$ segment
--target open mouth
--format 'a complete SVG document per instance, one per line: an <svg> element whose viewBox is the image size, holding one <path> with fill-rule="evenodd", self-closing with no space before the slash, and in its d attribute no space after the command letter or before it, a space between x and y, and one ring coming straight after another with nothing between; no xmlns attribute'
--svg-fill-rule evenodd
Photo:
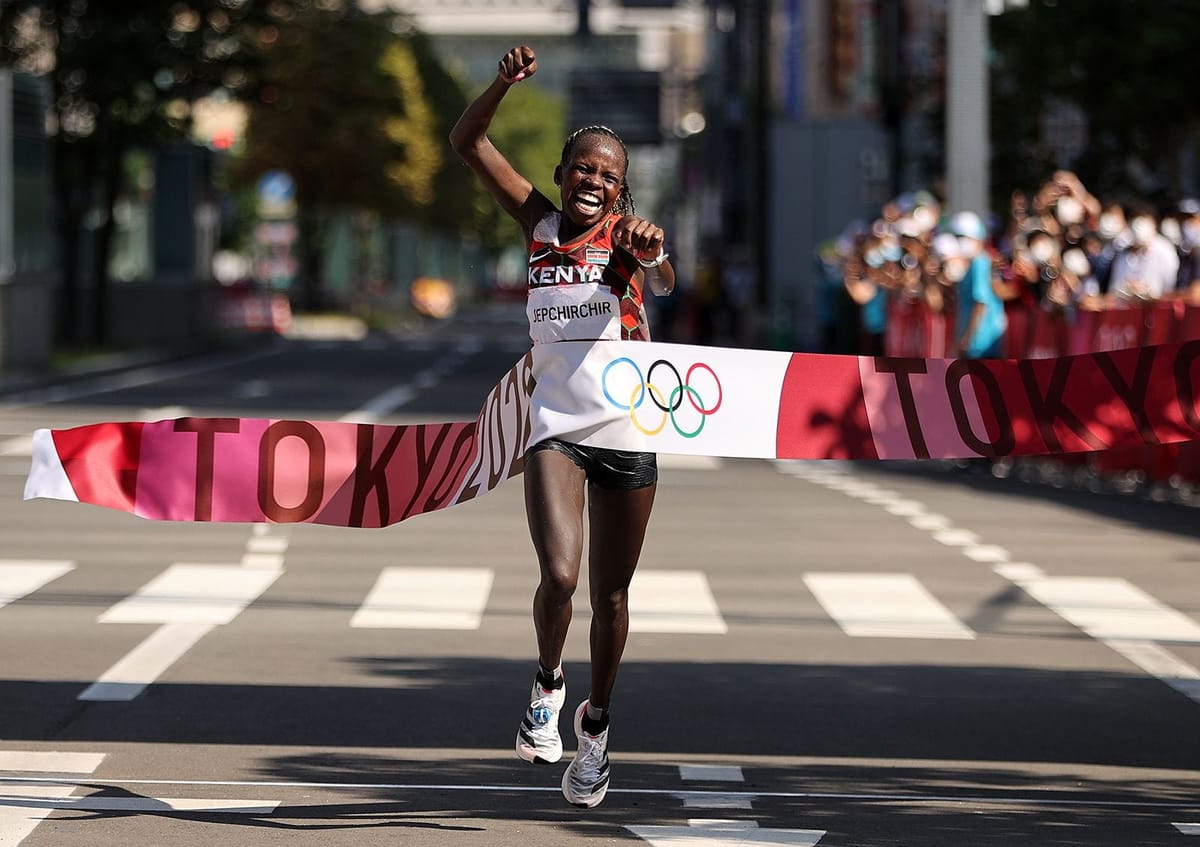
<svg viewBox="0 0 1200 847"><path fill-rule="evenodd" d="M596 194L589 192L579 192L573 196L573 203L577 210L585 216L591 216L601 211L603 207L602 199Z"/></svg>

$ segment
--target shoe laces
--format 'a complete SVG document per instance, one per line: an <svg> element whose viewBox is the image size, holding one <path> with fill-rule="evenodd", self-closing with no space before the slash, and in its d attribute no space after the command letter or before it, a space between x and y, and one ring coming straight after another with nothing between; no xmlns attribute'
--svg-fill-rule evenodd
<svg viewBox="0 0 1200 847"><path fill-rule="evenodd" d="M597 735L592 735L583 730L578 735L578 747L575 761L580 762L578 770L581 776L594 779L598 777L604 765L606 757L608 728Z"/></svg>
<svg viewBox="0 0 1200 847"><path fill-rule="evenodd" d="M536 684L535 689L540 695L531 700L529 707L529 715L536 731L553 724L556 711L555 695L557 691L545 689Z"/></svg>

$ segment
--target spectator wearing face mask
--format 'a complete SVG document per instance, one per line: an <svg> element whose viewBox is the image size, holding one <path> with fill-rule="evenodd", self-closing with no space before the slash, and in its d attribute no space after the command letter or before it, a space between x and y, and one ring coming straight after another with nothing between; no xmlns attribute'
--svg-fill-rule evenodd
<svg viewBox="0 0 1200 847"><path fill-rule="evenodd" d="M1112 266L1109 284L1109 297L1118 300L1156 300L1174 291L1180 263L1175 247L1160 234L1153 210L1147 206L1139 204L1132 207L1127 214L1131 238L1129 246L1117 254Z"/></svg>
<svg viewBox="0 0 1200 847"><path fill-rule="evenodd" d="M962 254L970 263L956 290L957 300L956 345L958 355L970 358L994 358L1002 355L1007 321L1003 304L993 287L992 276L992 258L985 248L987 234L984 224L978 215L971 211L957 212L950 220L949 231L958 237Z"/></svg>
<svg viewBox="0 0 1200 847"><path fill-rule="evenodd" d="M1081 228L1098 217L1101 212L1101 206L1098 200L1086 190L1077 176L1071 171L1059 170L1041 188L1035 198L1033 206L1041 218L1041 228L1055 235L1063 233L1072 228Z"/></svg>
<svg viewBox="0 0 1200 847"><path fill-rule="evenodd" d="M1189 198L1181 202L1179 207L1180 219L1180 267L1177 276L1176 288L1180 291L1187 291L1193 288L1200 288L1200 200Z"/></svg>

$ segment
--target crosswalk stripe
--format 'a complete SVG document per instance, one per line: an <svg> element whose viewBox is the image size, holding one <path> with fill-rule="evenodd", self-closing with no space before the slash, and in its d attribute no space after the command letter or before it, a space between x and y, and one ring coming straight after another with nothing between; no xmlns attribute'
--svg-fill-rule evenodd
<svg viewBox="0 0 1200 847"><path fill-rule="evenodd" d="M704 573L697 571L642 570L635 572L629 591L629 631L659 633L699 633L722 634L727 633L727 626L718 608Z"/></svg>
<svg viewBox="0 0 1200 847"><path fill-rule="evenodd" d="M129 597L111 607L97 619L103 623L161 624L159 628L77 696L83 701L128 701L135 698L212 629L230 622L277 579L283 570L251 569L228 565L175 564Z"/></svg>
<svg viewBox="0 0 1200 847"><path fill-rule="evenodd" d="M1081 577L1045 577L1017 583L1030 595L1091 636L1099 640L1120 639L1130 640L1200 642L1200 626L1179 612L1161 603L1124 579Z"/></svg>
<svg viewBox="0 0 1200 847"><path fill-rule="evenodd" d="M69 561L45 560L0 560L0 608L12 602L36 591L74 568L74 563Z"/></svg>
<svg viewBox="0 0 1200 847"><path fill-rule="evenodd" d="M494 575L490 568L434 568L390 567L382 572L362 605L353 616L350 625L357 628L386 628L471 630L478 629L491 591Z"/></svg>
<svg viewBox="0 0 1200 847"><path fill-rule="evenodd" d="M35 830L38 825L53 812L52 808L23 805L12 802L4 802L4 798L0 795L0 845L18 845ZM50 799L66 798L76 789L73 785L46 785L36 787L40 796ZM21 790L21 786L4 786L3 795L15 794Z"/></svg>
<svg viewBox="0 0 1200 847"><path fill-rule="evenodd" d="M1200 823L1173 823L1172 825L1176 827L1181 834L1188 835L1200 835Z"/></svg>
<svg viewBox="0 0 1200 847"><path fill-rule="evenodd" d="M694 819L688 821L688 826L625 826L628 830L638 837L656 847L756 847L760 845L774 845L782 847L814 847L826 833L822 830L810 830L759 828L757 822L750 820L710 820Z"/></svg>
<svg viewBox="0 0 1200 847"><path fill-rule="evenodd" d="M861 637L972 639L975 633L963 624L910 574L844 573L809 573L804 576L804 581L823 608L838 624L847 635Z"/></svg>
<svg viewBox="0 0 1200 847"><path fill-rule="evenodd" d="M113 606L99 617L101 623L193 623L219 625L228 623L272 584L282 571L244 568L229 565L175 564L129 597Z"/></svg>
<svg viewBox="0 0 1200 847"><path fill-rule="evenodd" d="M89 774L95 771L106 756L102 753L78 753L54 751L0 751L0 771L11 772L30 772L70 774Z"/></svg>
<svg viewBox="0 0 1200 847"><path fill-rule="evenodd" d="M120 702L132 700L169 668L215 626L210 623L172 623L163 625L115 664L76 698L82 701Z"/></svg>

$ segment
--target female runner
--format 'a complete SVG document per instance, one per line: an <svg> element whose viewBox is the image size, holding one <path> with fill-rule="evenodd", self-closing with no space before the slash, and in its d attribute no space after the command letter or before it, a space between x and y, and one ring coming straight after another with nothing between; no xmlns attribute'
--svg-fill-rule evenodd
<svg viewBox="0 0 1200 847"><path fill-rule="evenodd" d="M565 798L574 805L592 807L602 802L609 784L608 737L610 699L628 631L627 591L639 558L656 489L657 469L655 454L601 449L551 439L531 446L525 455L524 484L527 520L541 573L532 608L539 660L528 708L517 732L516 751L526 761L552 763L563 756L558 717L566 697L561 661L582 560L585 494L590 531L589 549L591 689L574 714L577 751L561 782ZM570 340L650 340L641 294L647 288L659 296L672 293L675 273L664 251L664 230L636 215L626 178L628 152L616 133L604 126L588 126L569 135L553 178L559 189L559 208L513 168L485 134L498 107L510 86L538 72L534 50L524 46L511 49L500 61L496 80L466 108L450 135L452 148L479 177L498 204L521 225L527 244L530 268L527 311L533 344Z"/></svg>

